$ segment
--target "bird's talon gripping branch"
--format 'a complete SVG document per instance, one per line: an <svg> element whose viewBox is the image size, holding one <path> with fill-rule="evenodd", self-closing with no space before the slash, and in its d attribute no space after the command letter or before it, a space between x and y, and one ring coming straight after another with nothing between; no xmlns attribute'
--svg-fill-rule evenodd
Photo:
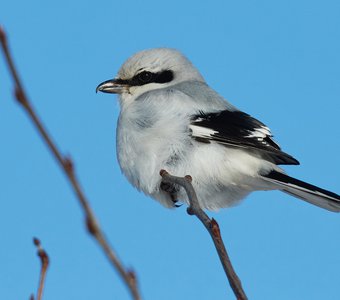
<svg viewBox="0 0 340 300"><path fill-rule="evenodd" d="M177 191L178 193L179 189L178 185L171 183L162 181L160 185L160 189L169 194L169 195L171 199L174 204L178 202L177 195Z"/></svg>

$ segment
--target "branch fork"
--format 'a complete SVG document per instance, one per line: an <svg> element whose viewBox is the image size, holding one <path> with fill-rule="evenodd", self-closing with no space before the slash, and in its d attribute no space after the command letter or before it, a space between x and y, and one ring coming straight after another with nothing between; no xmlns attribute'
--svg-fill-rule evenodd
<svg viewBox="0 0 340 300"><path fill-rule="evenodd" d="M222 265L231 287L235 295L238 300L246 300L248 299L242 287L241 281L235 272L224 244L217 221L214 218L210 219L209 217L200 207L196 193L192 185L192 177L188 175L181 177L174 176L170 174L165 170L160 170L160 176L162 177L162 181L166 183L175 184L182 186L185 190L188 196L189 202L189 206L187 209L187 213L190 215L195 215L203 224L208 231L213 241L218 254Z"/></svg>

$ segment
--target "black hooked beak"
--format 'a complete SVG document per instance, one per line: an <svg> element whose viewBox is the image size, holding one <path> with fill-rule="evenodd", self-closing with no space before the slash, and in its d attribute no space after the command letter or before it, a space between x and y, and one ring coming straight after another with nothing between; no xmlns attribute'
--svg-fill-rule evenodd
<svg viewBox="0 0 340 300"><path fill-rule="evenodd" d="M112 79L103 82L98 85L96 89L96 94L99 90L100 92L109 93L120 94L127 90L128 85L121 79Z"/></svg>

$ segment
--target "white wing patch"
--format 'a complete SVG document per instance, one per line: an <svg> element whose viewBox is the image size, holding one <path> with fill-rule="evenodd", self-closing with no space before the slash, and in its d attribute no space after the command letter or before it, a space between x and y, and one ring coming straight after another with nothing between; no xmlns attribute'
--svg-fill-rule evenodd
<svg viewBox="0 0 340 300"><path fill-rule="evenodd" d="M195 125L189 125L189 127L192 131L192 135L193 137L202 138L209 138L213 136L215 134L219 132L212 129Z"/></svg>
<svg viewBox="0 0 340 300"><path fill-rule="evenodd" d="M279 164L299 164L299 162L291 156L281 151L280 147L273 139L273 137L269 128L261 122L247 114L240 111L235 111L225 110L223 111L207 113L201 112L191 117L189 127L191 130L191 136L200 142L214 142L226 146L243 148L251 150L252 149L259 152L265 160Z"/></svg>
<svg viewBox="0 0 340 300"><path fill-rule="evenodd" d="M262 127L254 128L253 132L252 130L249 135L248 135L244 137L250 138L254 138L263 139L269 136L269 137L272 136L270 130L267 126L260 126Z"/></svg>

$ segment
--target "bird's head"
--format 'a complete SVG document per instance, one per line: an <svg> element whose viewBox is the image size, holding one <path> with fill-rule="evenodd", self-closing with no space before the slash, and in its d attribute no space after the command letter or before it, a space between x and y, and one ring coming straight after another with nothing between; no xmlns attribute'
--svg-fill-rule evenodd
<svg viewBox="0 0 340 300"><path fill-rule="evenodd" d="M167 48L154 48L156 49L145 50L137 53L128 59L122 66L119 71L117 76L113 79L102 82L97 86L96 91L100 91L106 93L111 93L120 94L124 99L124 95L128 97L133 96L134 99L140 95L151 90L160 89L186 81L197 81L204 82L203 78L198 71L185 56L176 50Z"/></svg>

